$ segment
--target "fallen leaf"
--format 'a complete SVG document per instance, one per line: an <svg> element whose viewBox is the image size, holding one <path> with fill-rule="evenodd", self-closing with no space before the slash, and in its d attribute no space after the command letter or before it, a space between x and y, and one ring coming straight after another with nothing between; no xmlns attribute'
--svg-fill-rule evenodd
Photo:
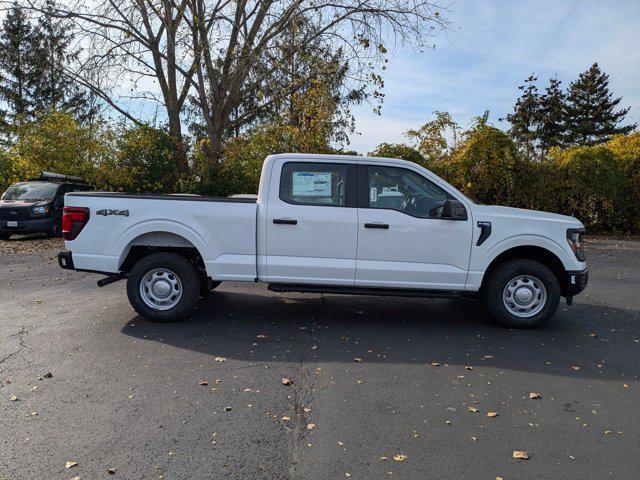
<svg viewBox="0 0 640 480"><path fill-rule="evenodd" d="M65 467L67 469L74 467L78 465L77 462L73 461L67 461Z"/></svg>
<svg viewBox="0 0 640 480"><path fill-rule="evenodd" d="M498 413L496 412L488 412L486 416L491 418L499 416L498 415Z"/></svg>
<svg viewBox="0 0 640 480"><path fill-rule="evenodd" d="M340 446L344 446L344 442L338 441L337 440L337 444Z"/></svg>
<svg viewBox="0 0 640 480"><path fill-rule="evenodd" d="M312 423L308 423L310 424L307 424L306 428L307 430L311 430L316 427L316 424Z"/></svg>
<svg viewBox="0 0 640 480"><path fill-rule="evenodd" d="M473 367L472 366L468 366L468 365L464 367L466 370L473 370Z"/></svg>
<svg viewBox="0 0 640 480"><path fill-rule="evenodd" d="M398 455L394 455L393 458L394 460L399 462L403 462L408 458L407 455L401 454L396 454Z"/></svg>
<svg viewBox="0 0 640 480"><path fill-rule="evenodd" d="M18 397L16 395L12 395L10 398L11 401L18 401Z"/></svg>
<svg viewBox="0 0 640 480"><path fill-rule="evenodd" d="M541 397L540 393L532 392L529 394L529 398L532 399L540 399Z"/></svg>
<svg viewBox="0 0 640 480"><path fill-rule="evenodd" d="M112 468L107 468L106 472L110 475L114 475L116 472L116 470Z"/></svg>
<svg viewBox="0 0 640 480"><path fill-rule="evenodd" d="M606 435L608 435L612 433L613 432L609 430L605 430L604 433Z"/></svg>
<svg viewBox="0 0 640 480"><path fill-rule="evenodd" d="M215 356L214 361L220 363L228 361L226 357L216 357Z"/></svg>
<svg viewBox="0 0 640 480"><path fill-rule="evenodd" d="M593 338L597 337L597 333L589 333L589 335L592 339Z"/></svg>
<svg viewBox="0 0 640 480"><path fill-rule="evenodd" d="M283 421L289 421L292 419L288 416L284 416L280 419Z"/></svg>
<svg viewBox="0 0 640 480"><path fill-rule="evenodd" d="M382 456L381 455L380 460L386 460L384 461L388 460L388 457L384 456Z"/></svg>
<svg viewBox="0 0 640 480"><path fill-rule="evenodd" d="M354 360L356 362L362 362L362 358L358 357L355 357Z"/></svg>
<svg viewBox="0 0 640 480"><path fill-rule="evenodd" d="M293 384L293 383L290 379L286 378L282 378L281 380L282 384L288 386L292 386Z"/></svg>
<svg viewBox="0 0 640 480"><path fill-rule="evenodd" d="M513 451L512 456L514 457L512 458L519 459L527 460L529 459L529 455L528 452L522 451Z"/></svg>
<svg viewBox="0 0 640 480"><path fill-rule="evenodd" d="M578 366L571 366L571 368L575 371L579 371L580 369L580 367Z"/></svg>
<svg viewBox="0 0 640 480"><path fill-rule="evenodd" d="M431 365L435 367L441 366L440 365L440 363L438 362L431 362Z"/></svg>
<svg viewBox="0 0 640 480"><path fill-rule="evenodd" d="M43 375L43 378L52 378L53 376L51 372L48 372Z"/></svg>
<svg viewBox="0 0 640 480"><path fill-rule="evenodd" d="M311 412L311 408L309 407L304 407L303 410L305 413L309 413Z"/></svg>
<svg viewBox="0 0 640 480"><path fill-rule="evenodd" d="M472 413L477 413L478 411L478 409L474 407L470 407L469 406L468 411Z"/></svg>
<svg viewBox="0 0 640 480"><path fill-rule="evenodd" d="M232 409L232 407L230 406L225 406L224 409L226 411L231 411Z"/></svg>
<svg viewBox="0 0 640 480"><path fill-rule="evenodd" d="M201 381L200 380L199 385L206 386L208 385L208 381Z"/></svg>

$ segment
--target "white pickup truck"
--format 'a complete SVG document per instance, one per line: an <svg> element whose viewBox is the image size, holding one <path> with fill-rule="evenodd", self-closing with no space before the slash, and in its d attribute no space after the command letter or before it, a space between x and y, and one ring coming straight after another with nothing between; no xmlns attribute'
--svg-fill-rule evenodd
<svg viewBox="0 0 640 480"><path fill-rule="evenodd" d="M258 197L216 198L182 195L136 195L94 192L66 193L62 225L68 251L58 254L61 268L108 274L98 285L102 286L126 277L128 298L136 312L153 321L171 321L187 316L199 297L223 281L267 281L270 290L346 294L445 297L473 296L482 299L492 317L508 327L536 327L553 316L563 295L568 303L587 286L588 274L583 245L584 227L577 219L562 215L497 206L478 205L448 183L417 164L396 159L338 155L282 154L268 156L263 165Z"/></svg>

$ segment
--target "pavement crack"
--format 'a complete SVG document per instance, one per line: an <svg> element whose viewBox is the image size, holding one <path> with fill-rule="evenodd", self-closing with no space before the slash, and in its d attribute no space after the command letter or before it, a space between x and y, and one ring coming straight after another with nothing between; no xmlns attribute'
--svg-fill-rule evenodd
<svg viewBox="0 0 640 480"><path fill-rule="evenodd" d="M293 426L288 430L289 438L289 450L291 455L288 473L289 480L297 477L296 471L302 462L302 454L305 441L311 430L307 429L311 421L305 408L313 403L316 378L314 372L316 361L312 361L313 365L309 365L306 353L308 347L307 338L314 333L312 330L305 332L301 341L301 352L300 357L296 365L296 371L295 380L293 388Z"/></svg>
<svg viewBox="0 0 640 480"><path fill-rule="evenodd" d="M1 358L0 359L0 365L3 364L15 356L21 353L23 349L27 348L24 338L28 333L26 326L21 326L20 330L16 333L5 337L5 339L13 338L14 337L18 337L18 349Z"/></svg>

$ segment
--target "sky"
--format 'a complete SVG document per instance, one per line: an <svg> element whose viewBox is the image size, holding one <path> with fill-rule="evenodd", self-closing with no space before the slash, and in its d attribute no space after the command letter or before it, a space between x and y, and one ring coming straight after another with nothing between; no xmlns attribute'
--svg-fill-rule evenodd
<svg viewBox="0 0 640 480"><path fill-rule="evenodd" d="M398 143L407 141L403 133L432 119L434 110L447 111L464 127L468 125L471 119L489 109L493 125L506 129L508 125L497 120L511 111L519 92L517 88L532 72L538 76L539 89L543 90L550 77L557 77L565 86L596 61L610 77L610 88L616 97L623 96L621 105L630 106L629 123L640 123L640 0L595 1L545 0L479 1L455 0L450 4L448 17L452 23L450 31L431 40L435 47L421 52L397 49L384 76L386 97L379 117L369 105L362 105L355 108L357 134L352 135L349 148L365 154L382 142Z"/></svg>

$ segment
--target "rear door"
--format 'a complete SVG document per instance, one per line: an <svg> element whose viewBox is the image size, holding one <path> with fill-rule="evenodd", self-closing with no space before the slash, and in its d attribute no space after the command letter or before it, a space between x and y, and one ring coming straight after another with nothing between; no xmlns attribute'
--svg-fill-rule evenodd
<svg viewBox="0 0 640 480"><path fill-rule="evenodd" d="M266 245L267 281L273 283L324 284L354 286L357 245L358 220L355 199L355 180L356 165L338 161L316 161L282 158L274 162L267 205L266 222Z"/></svg>
<svg viewBox="0 0 640 480"><path fill-rule="evenodd" d="M358 165L358 214L359 220L356 286L368 286L419 289L452 290L463 290L465 286L472 240L472 220L449 220L440 218L444 201L452 196L421 173L410 169L378 164L362 165Z"/></svg>

